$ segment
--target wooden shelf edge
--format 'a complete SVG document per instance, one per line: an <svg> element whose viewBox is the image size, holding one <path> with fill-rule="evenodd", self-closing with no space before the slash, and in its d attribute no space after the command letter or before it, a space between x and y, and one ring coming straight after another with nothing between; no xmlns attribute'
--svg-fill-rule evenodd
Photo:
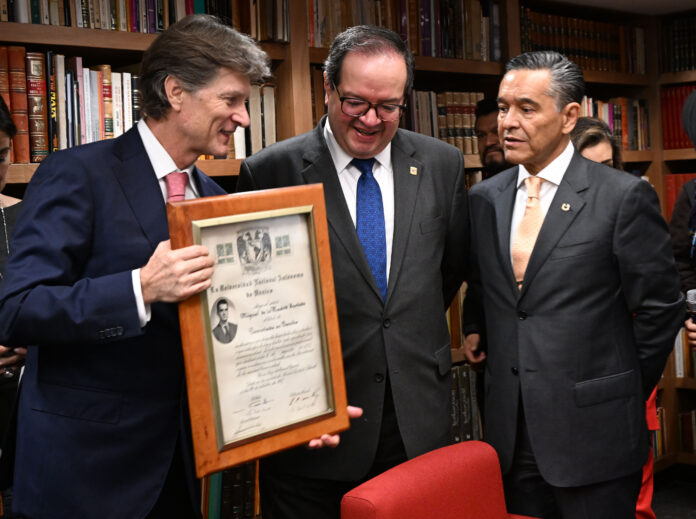
<svg viewBox="0 0 696 519"><path fill-rule="evenodd" d="M663 159L666 161L689 160L696 159L696 150L692 148L687 148L685 149L667 149L663 151Z"/></svg>
<svg viewBox="0 0 696 519"><path fill-rule="evenodd" d="M207 175L211 177L238 176L241 164L244 161L241 159L219 159L215 160L200 160L196 162L196 166Z"/></svg>
<svg viewBox="0 0 696 519"><path fill-rule="evenodd" d="M626 85L649 86L650 83L648 75L638 74L633 74L616 72L612 72L589 70L583 70L584 80L588 83L613 84Z"/></svg>
<svg viewBox="0 0 696 519"><path fill-rule="evenodd" d="M622 153L623 157L623 161L627 163L646 162L652 162L654 159L654 152L651 150L623 150Z"/></svg>
<svg viewBox="0 0 696 519"><path fill-rule="evenodd" d="M113 49L137 51L145 51L158 35L154 34L138 33L110 30L90 29L39 24L32 24L9 22L0 22L0 41L9 42L13 44L48 45L55 47L67 47Z"/></svg>
<svg viewBox="0 0 696 519"><path fill-rule="evenodd" d="M696 82L696 70L687 71L674 73L662 73L658 78L658 84L661 85L676 84L681 83Z"/></svg>
<svg viewBox="0 0 696 519"><path fill-rule="evenodd" d="M263 50L267 53L270 59L274 61L284 61L287 57L287 50L288 46L286 43L276 42L259 42L259 44Z"/></svg>
<svg viewBox="0 0 696 519"><path fill-rule="evenodd" d="M696 378L690 377L682 377L674 379L674 387L676 388L696 390Z"/></svg>
<svg viewBox="0 0 696 519"><path fill-rule="evenodd" d="M221 159L217 160L199 160L196 164L203 172L212 177L238 176L242 160L240 159ZM35 163L29 164L22 164L14 163L9 166L7 181L8 184L17 184L28 183L31 179L39 164Z"/></svg>

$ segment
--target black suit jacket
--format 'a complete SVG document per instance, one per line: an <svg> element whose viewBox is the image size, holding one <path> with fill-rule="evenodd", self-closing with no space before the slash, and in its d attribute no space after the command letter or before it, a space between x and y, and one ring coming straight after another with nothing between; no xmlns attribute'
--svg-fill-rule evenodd
<svg viewBox="0 0 696 519"><path fill-rule="evenodd" d="M0 344L29 346L19 405L13 511L37 519L144 518L160 493L180 437L191 489L200 488L193 471L177 304L153 303L151 320L143 329L139 324L130 271L146 264L159 242L169 238L165 206L159 185L136 127L120 137L51 154L39 167L28 188L11 246L12 251L0 297ZM197 170L193 174L201 197L225 193L216 183Z"/></svg>
<svg viewBox="0 0 696 519"><path fill-rule="evenodd" d="M683 316L683 303L667 230L654 189L647 182L585 159L575 153L551 204L530 259L522 291L516 288L510 257L510 230L518 170L517 166L479 184L471 190L472 247L478 280L474 294L482 294L488 349L486 369L486 439L497 449L504 472L509 469L513 456L519 401L523 402L528 430L541 475L555 486L575 486L613 479L639 470L649 453L644 403L658 381Z"/></svg>
<svg viewBox="0 0 696 519"><path fill-rule="evenodd" d="M250 190L316 183L323 183L325 195L348 398L349 403L364 408L364 416L352 422L350 430L343 434L338 448L309 451L303 448L276 456L272 461L280 470L312 477L339 480L357 480L365 475L374 459L381 422L386 380L390 381L397 419L408 457L413 457L446 444L449 438L450 409L449 402L450 340L444 311L463 280L468 242L467 197L465 187L463 156L453 147L431 138L403 130L398 131L392 142L395 208L393 245L387 299L383 302L365 257L347 206L331 156L323 139L323 120L314 131L274 145L245 160L241 167L239 190Z"/></svg>

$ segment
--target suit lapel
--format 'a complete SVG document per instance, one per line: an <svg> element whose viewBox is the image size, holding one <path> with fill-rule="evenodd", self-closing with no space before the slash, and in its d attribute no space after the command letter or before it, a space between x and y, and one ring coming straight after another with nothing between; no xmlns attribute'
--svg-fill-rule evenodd
<svg viewBox="0 0 696 519"><path fill-rule="evenodd" d="M500 186L496 199L494 202L498 241L498 249L500 256L500 263L504 268L506 277L510 282L510 287L516 296L518 292L510 256L510 240L512 213L517 190L517 185L518 169L516 166L509 174L510 178Z"/></svg>
<svg viewBox="0 0 696 519"><path fill-rule="evenodd" d="M169 239L169 233L164 200L159 184L136 127L134 127L114 142L114 155L121 161L115 170L116 177L138 222L154 249L159 242Z"/></svg>
<svg viewBox="0 0 696 519"><path fill-rule="evenodd" d="M422 163L413 157L415 149L401 137L398 131L392 142L392 163L394 186L394 226L389 279L388 283L387 298L388 300L397 281L403 262L408 241L411 231L418 190L420 185L420 179L426 174L435 174L426 170ZM411 175L411 170L418 173Z"/></svg>
<svg viewBox="0 0 696 519"><path fill-rule="evenodd" d="M525 276L525 283L519 297L524 296L526 290L533 282L534 278L560 239L585 205L585 200L578 194L589 187L586 168L576 151L559 186L549 209L532 252Z"/></svg>
<svg viewBox="0 0 696 519"><path fill-rule="evenodd" d="M307 165L301 173L308 184L315 183L323 183L328 224L333 229L335 236L342 244L366 281L381 299L381 296L365 256L349 211L337 173L329 151L323 137L324 119L315 129L310 142L303 155L303 159Z"/></svg>

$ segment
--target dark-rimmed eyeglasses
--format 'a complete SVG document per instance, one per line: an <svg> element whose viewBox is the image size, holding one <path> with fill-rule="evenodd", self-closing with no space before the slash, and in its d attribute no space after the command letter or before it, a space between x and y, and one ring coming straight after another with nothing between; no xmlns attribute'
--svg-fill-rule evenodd
<svg viewBox="0 0 696 519"><path fill-rule="evenodd" d="M368 113L370 109L374 108L377 116L380 120L387 122L399 119L401 115L401 111L407 107L404 103L403 105L388 103L383 103L373 104L363 99L345 96L342 97L335 84L333 86L337 93L341 104L341 109L343 113L349 116L357 118L362 116Z"/></svg>

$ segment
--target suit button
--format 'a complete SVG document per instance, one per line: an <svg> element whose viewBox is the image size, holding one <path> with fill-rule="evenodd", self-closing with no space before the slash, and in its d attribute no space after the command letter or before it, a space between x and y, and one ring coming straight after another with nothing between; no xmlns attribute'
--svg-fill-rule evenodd
<svg viewBox="0 0 696 519"><path fill-rule="evenodd" d="M519 371L517 367L513 367L512 366L511 371L513 375L518 375Z"/></svg>
<svg viewBox="0 0 696 519"><path fill-rule="evenodd" d="M519 311L518 314L519 321L520 320L524 320L526 319L528 314L527 313L523 311Z"/></svg>
<svg viewBox="0 0 696 519"><path fill-rule="evenodd" d="M384 375L380 374L375 374L374 378L375 382L380 383L384 381Z"/></svg>
<svg viewBox="0 0 696 519"><path fill-rule="evenodd" d="M389 319L385 319L383 322L384 329L385 328L389 328L391 324Z"/></svg>

